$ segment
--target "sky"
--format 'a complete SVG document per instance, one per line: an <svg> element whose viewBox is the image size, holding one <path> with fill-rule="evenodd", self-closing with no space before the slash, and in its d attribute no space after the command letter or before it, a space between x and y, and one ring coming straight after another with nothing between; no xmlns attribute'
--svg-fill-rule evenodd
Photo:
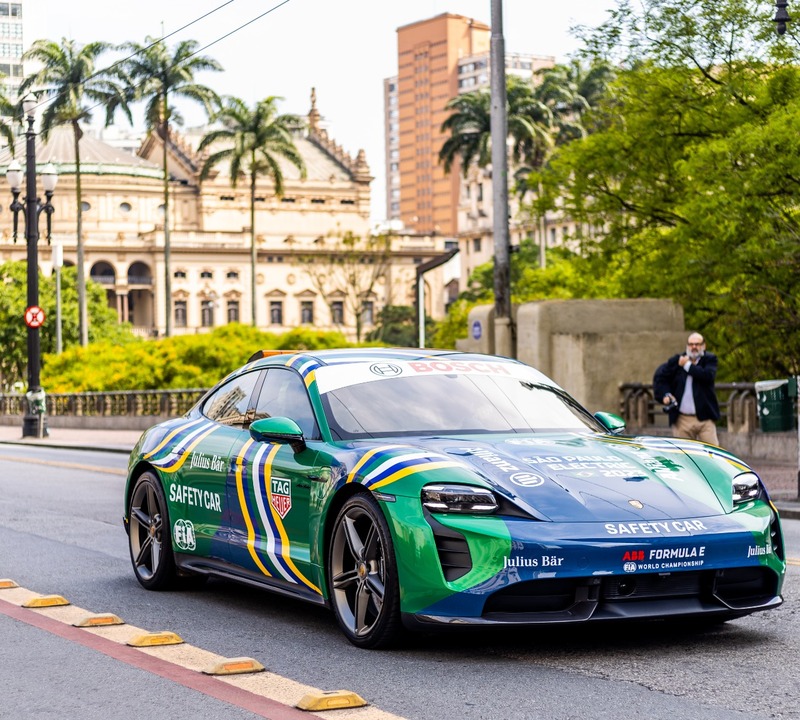
<svg viewBox="0 0 800 720"><path fill-rule="evenodd" d="M463 15L491 25L491 0L138 0L124 4L105 0L24 0L25 46L40 38L57 41L67 37L82 43L100 40L113 43L132 41L144 44L146 36L159 37L173 33L166 41L171 47L179 40L193 39L224 67L223 72L203 74L199 79L221 95L234 95L251 104L268 96L281 96L280 112L305 115L309 112L311 88L316 88L317 106L330 136L354 157L363 148L373 175L372 192L372 218L376 223L385 217L384 178L383 79L397 74L397 27L447 12ZM555 56L560 63L580 46L571 29L578 25L597 26L617 3L613 0L503 0L503 33L506 51ZM203 124L201 109L185 105L179 107L188 127Z"/></svg>

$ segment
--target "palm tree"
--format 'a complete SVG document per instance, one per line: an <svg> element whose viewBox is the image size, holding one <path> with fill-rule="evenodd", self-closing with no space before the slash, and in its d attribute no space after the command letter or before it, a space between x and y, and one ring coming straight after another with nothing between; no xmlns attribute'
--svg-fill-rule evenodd
<svg viewBox="0 0 800 720"><path fill-rule="evenodd" d="M17 108L8 97L5 92L4 88L0 85L0 135L6 141L12 157L14 157L16 139L12 125L8 123L7 119L17 116ZM7 76L0 73L0 80Z"/></svg>
<svg viewBox="0 0 800 720"><path fill-rule="evenodd" d="M453 111L441 126L442 132L450 134L440 150L439 157L445 172L449 173L455 160L461 159L463 175L467 177L470 165L475 164L483 168L491 163L491 96L488 90L480 90L457 96L448 102L446 109ZM532 163L544 154L551 141L549 129L552 123L552 115L549 109L535 97L531 85L518 77L512 75L507 77L507 121L513 161Z"/></svg>
<svg viewBox="0 0 800 720"><path fill-rule="evenodd" d="M256 273L255 193L258 176L265 176L272 180L276 196L281 197L284 189L283 174L280 164L280 158L286 159L300 171L302 178L306 175L305 164L293 141L292 133L303 128L303 121L298 116L289 114L279 115L277 111L277 101L283 99L271 96L259 101L252 110L240 99L233 97L226 98L225 104L213 119L221 123L222 127L211 131L203 137L198 147L198 153L210 148L212 152L205 161L200 174L200 181L207 179L213 167L222 161L229 161L231 182L234 189L240 177L246 174L249 178L250 192L251 291L252 325L257 326ZM221 146L215 152L213 146Z"/></svg>
<svg viewBox="0 0 800 720"><path fill-rule="evenodd" d="M558 65L538 71L537 74L541 79L534 91L535 97L551 110L557 130L555 144L560 145L585 136L588 130L585 124L585 113L597 105L606 92L608 84L613 78L613 69L605 63L596 63L586 69L579 61L573 60L567 65Z"/></svg>
<svg viewBox="0 0 800 720"><path fill-rule="evenodd" d="M217 94L209 88L195 81L196 74L205 71L219 71L223 69L217 61L209 57L196 54L198 46L197 41L180 41L172 53L163 41L147 37L144 45L129 43L123 47L131 53L131 57L124 63L126 71L134 86L136 99L146 101L145 118L149 129L157 131L163 141L164 205L164 236L166 335L172 336L171 257L169 215L169 191L168 154L170 121L179 120L175 110L170 104L170 98L185 98L201 103L210 116L219 101Z"/></svg>
<svg viewBox="0 0 800 720"><path fill-rule="evenodd" d="M110 43L98 42L81 45L65 38L60 44L47 40L37 40L23 56L23 60L41 62L41 69L24 80L20 88L21 97L34 88L41 88L47 91L47 105L42 115L42 137L46 141L54 127L63 125L72 127L75 159L77 235L77 274L80 344L84 346L88 345L88 323L82 218L83 205L81 179L80 140L83 134L81 124L91 121L91 109L101 105L105 107L107 125L111 124L117 109L122 108L129 121L132 121L125 93L125 77L118 67L97 70L97 61L100 55L114 48Z"/></svg>

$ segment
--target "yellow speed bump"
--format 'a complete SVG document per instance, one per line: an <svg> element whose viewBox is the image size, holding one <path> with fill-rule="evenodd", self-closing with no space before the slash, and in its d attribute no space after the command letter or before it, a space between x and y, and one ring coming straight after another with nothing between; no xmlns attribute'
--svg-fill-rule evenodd
<svg viewBox="0 0 800 720"><path fill-rule="evenodd" d="M124 624L124 621L114 614L90 614L71 624L76 627L82 627L86 628Z"/></svg>
<svg viewBox="0 0 800 720"><path fill-rule="evenodd" d="M139 635L127 641L127 646L140 647L148 647L180 644L184 642L176 633L165 631L167 632L149 633Z"/></svg>
<svg viewBox="0 0 800 720"><path fill-rule="evenodd" d="M248 657L240 657L226 659L216 663L202 670L203 674L214 675L228 675L248 673L254 673L264 671L265 667L257 661Z"/></svg>
<svg viewBox="0 0 800 720"><path fill-rule="evenodd" d="M362 707L369 704L356 693L344 690L338 690L336 691L307 693L295 706L299 709L312 712L336 709Z"/></svg>
<svg viewBox="0 0 800 720"><path fill-rule="evenodd" d="M18 587L18 584L14 581L10 579L0 579L0 589L9 589Z"/></svg>
<svg viewBox="0 0 800 720"><path fill-rule="evenodd" d="M27 608L45 608L50 607L70 605L70 602L60 595L48 595L33 598L23 603L22 607Z"/></svg>

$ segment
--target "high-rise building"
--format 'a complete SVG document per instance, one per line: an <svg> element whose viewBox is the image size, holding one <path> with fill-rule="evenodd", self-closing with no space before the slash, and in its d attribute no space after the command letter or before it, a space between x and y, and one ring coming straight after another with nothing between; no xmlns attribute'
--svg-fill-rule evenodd
<svg viewBox="0 0 800 720"><path fill-rule="evenodd" d="M459 93L458 63L461 58L490 52L490 29L488 25L460 15L446 13L432 18L400 27L397 31L398 51L398 72L396 85L397 137L399 188L399 218L407 228L420 232L455 236L457 231L457 209L459 194L459 169L446 176L437 159L444 138L439 129L448 115L446 108L448 101ZM395 187L387 182L387 192L390 198ZM391 159L387 167L387 181L391 179Z"/></svg>
<svg viewBox="0 0 800 720"><path fill-rule="evenodd" d="M473 269L491 260L494 252L491 168L471 167L465 177L459 164L454 162L449 175L445 175L439 160L440 149L448 137L440 131L450 112L445 107L456 95L490 88L490 50L491 30L486 24L460 15L444 14L398 28L398 75L384 81L386 156L386 217L418 232L442 234L459 241L460 288L465 288ZM559 212L549 212L545 218L522 217L519 211L520 197L513 193L509 199L509 236L512 247L529 237L547 246L566 244L574 233L574 223ZM535 82L537 71L555 66L555 56L505 52L505 72Z"/></svg>
<svg viewBox="0 0 800 720"><path fill-rule="evenodd" d="M401 221L406 227L419 231L454 236L459 233L458 208L464 194L459 165L454 165L449 175L445 175L438 159L439 152L447 137L441 133L441 126L450 114L446 108L448 101L460 94L490 87L490 28L485 24L467 17L448 13L398 28L398 75L384 80L386 156L386 211L388 219ZM505 53L506 73L531 79L536 71L555 65L555 57L515 53Z"/></svg>
<svg viewBox="0 0 800 720"><path fill-rule="evenodd" d="M22 55L23 51L23 2L0 2L0 71L4 93L12 100L16 99L19 87L23 79Z"/></svg>

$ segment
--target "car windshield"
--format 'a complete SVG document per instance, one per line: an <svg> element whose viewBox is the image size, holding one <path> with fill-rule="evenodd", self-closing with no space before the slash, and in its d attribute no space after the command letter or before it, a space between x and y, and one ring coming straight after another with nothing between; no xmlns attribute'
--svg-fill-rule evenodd
<svg viewBox="0 0 800 720"><path fill-rule="evenodd" d="M438 374L427 376L384 378L377 382L363 382L336 387L320 393L333 435L341 440L402 435L415 435L548 432L557 431L602 431L598 422L574 400L560 389L514 377L474 374Z"/></svg>

